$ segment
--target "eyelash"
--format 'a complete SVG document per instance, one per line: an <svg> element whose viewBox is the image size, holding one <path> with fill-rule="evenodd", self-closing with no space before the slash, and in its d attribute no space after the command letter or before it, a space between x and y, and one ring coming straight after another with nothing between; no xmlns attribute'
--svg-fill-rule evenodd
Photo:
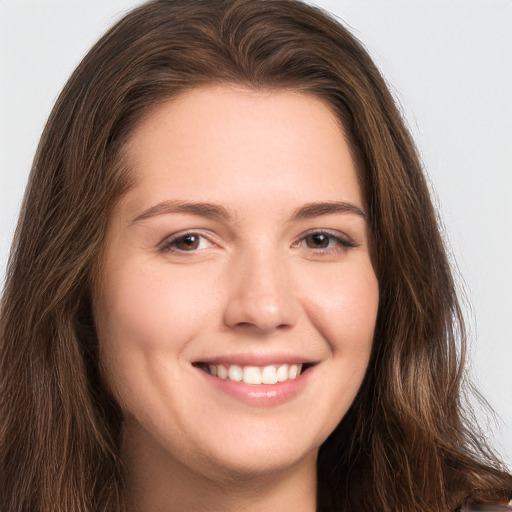
<svg viewBox="0 0 512 512"><path fill-rule="evenodd" d="M314 230L307 232L300 237L297 241L292 244L292 247L297 247L303 243L307 243L307 239L316 236L324 236L328 237L328 247L324 248L317 248L307 247L310 249L316 254L323 255L328 255L345 251L349 249L357 246L348 236L344 235L337 231L324 230L318 229L320 230Z"/></svg>
<svg viewBox="0 0 512 512"><path fill-rule="evenodd" d="M327 255L353 248L357 246L352 240L344 236L340 236L339 232L333 232L329 230L312 230L302 235L299 239L292 243L292 248L298 248L303 243L307 244L307 239L316 236L324 236L328 237L328 246L324 248L321 247L317 248L308 247L316 254L323 255ZM196 247L190 250L186 250L176 247L180 241L184 241L187 237L196 237L200 239L198 244L201 244L201 239L207 240L208 244L214 244L208 237L201 233L196 231L186 231L177 233L167 238L160 243L158 249L165 254L171 252L180 254L191 253L201 250Z"/></svg>
<svg viewBox="0 0 512 512"><path fill-rule="evenodd" d="M186 232L180 232L173 235L165 239L160 243L158 247L160 251L165 253L169 252L173 252L183 254L189 252L195 252L197 248L190 250L185 250L178 248L176 244L180 241L182 241L188 237L197 237L201 239L207 240L209 244L212 244L208 237L201 233L196 231L188 231Z"/></svg>

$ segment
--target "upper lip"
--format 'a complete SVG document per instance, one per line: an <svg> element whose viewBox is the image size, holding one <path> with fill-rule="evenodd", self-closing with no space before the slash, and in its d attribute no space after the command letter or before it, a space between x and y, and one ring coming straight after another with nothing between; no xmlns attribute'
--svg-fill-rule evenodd
<svg viewBox="0 0 512 512"><path fill-rule="evenodd" d="M319 361L306 356L295 354L285 354L281 353L277 354L267 354L243 353L241 354L219 355L217 356L201 358L194 362L197 364L203 364L216 365L220 364L227 365L252 366L263 366L289 364L315 364Z"/></svg>

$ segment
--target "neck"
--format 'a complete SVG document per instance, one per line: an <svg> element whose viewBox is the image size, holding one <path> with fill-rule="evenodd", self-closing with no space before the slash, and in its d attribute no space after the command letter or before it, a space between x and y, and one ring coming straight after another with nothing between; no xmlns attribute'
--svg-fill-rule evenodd
<svg viewBox="0 0 512 512"><path fill-rule="evenodd" d="M316 508L316 452L310 454L304 459L289 467L260 474L247 472L241 473L218 468L208 471L196 471L177 460L159 447L150 447L146 444L130 444L125 438L124 449L124 457L127 469L127 485L129 498L131 505L130 512L177 512L182 510L217 512L274 512L278 510L293 510L297 512L314 512Z"/></svg>

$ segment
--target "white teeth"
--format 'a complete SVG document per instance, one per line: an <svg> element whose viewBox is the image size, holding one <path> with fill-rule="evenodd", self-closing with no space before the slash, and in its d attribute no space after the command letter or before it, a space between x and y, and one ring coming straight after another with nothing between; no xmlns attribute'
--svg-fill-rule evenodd
<svg viewBox="0 0 512 512"><path fill-rule="evenodd" d="M277 373L277 379L279 382L283 382L287 380L288 378L288 365L282 365L278 368Z"/></svg>
<svg viewBox="0 0 512 512"><path fill-rule="evenodd" d="M300 371L299 366L299 365L294 364L290 366L289 371L289 379L294 379L298 376Z"/></svg>
<svg viewBox="0 0 512 512"><path fill-rule="evenodd" d="M228 377L231 381L232 380L239 382L243 380L242 379L243 375L242 368L236 365L232 365L229 368L228 373Z"/></svg>
<svg viewBox="0 0 512 512"><path fill-rule="evenodd" d="M254 385L263 384L274 384L297 378L301 374L302 364L297 364L269 365L264 367L252 366L248 366L242 367L238 365L233 365L227 366L220 364L218 365L208 365L207 368L208 373L221 379L227 379Z"/></svg>
<svg viewBox="0 0 512 512"><path fill-rule="evenodd" d="M216 368L216 376L222 379L227 379L228 377L228 371L225 366L221 365L217 365Z"/></svg>
<svg viewBox="0 0 512 512"><path fill-rule="evenodd" d="M278 379L277 378L277 373L275 367L271 366L266 366L268 367L264 367L261 373L261 382L264 384L273 384L277 383Z"/></svg>
<svg viewBox="0 0 512 512"><path fill-rule="evenodd" d="M243 370L243 381L248 384L261 384L262 380L261 370L257 367L253 367L249 366L250 367L245 367Z"/></svg>

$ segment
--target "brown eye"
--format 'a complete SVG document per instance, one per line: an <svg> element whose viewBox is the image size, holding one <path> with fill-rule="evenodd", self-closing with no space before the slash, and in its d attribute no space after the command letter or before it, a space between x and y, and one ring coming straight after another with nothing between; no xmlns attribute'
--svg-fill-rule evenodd
<svg viewBox="0 0 512 512"><path fill-rule="evenodd" d="M337 231L332 232L325 230L315 230L304 234L304 235L292 245L295 247L304 247L311 250L309 254L315 254L319 256L338 253L345 253L348 249L356 247L356 244L341 232Z"/></svg>
<svg viewBox="0 0 512 512"><path fill-rule="evenodd" d="M199 247L200 243L200 236L192 234L187 234L176 239L171 243L173 247L179 250L186 251L190 251L195 250Z"/></svg>
<svg viewBox="0 0 512 512"><path fill-rule="evenodd" d="M181 232L173 235L161 242L158 248L162 253L172 253L179 254L199 252L214 246L207 236L197 232Z"/></svg>
<svg viewBox="0 0 512 512"><path fill-rule="evenodd" d="M305 239L307 247L315 249L324 249L329 247L331 240L331 236L324 233L313 233L315 234L308 235Z"/></svg>

